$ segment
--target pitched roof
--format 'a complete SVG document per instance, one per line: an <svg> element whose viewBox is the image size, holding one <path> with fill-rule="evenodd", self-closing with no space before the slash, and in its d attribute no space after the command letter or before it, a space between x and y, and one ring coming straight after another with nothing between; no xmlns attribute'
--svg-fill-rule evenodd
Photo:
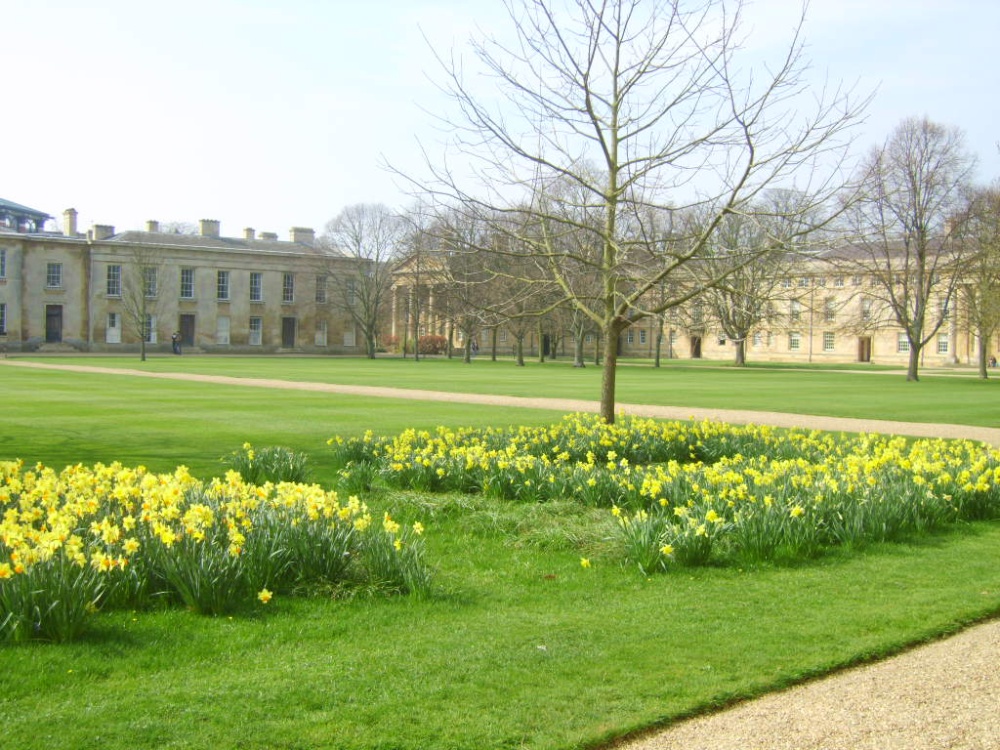
<svg viewBox="0 0 1000 750"><path fill-rule="evenodd" d="M272 253L338 257L343 254L329 251L319 243L313 245L300 242L260 239L251 239L227 237L216 237L166 232L151 232L132 230L115 234L102 242L119 242L125 244L201 248L221 250L260 252Z"/></svg>
<svg viewBox="0 0 1000 750"><path fill-rule="evenodd" d="M9 213L23 215L36 220L43 220L52 218L49 214L17 203L0 198L0 213Z"/></svg>

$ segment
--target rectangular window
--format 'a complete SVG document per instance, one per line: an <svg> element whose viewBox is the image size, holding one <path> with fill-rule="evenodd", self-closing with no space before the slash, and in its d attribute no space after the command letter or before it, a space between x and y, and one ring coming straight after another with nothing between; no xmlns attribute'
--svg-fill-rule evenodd
<svg viewBox="0 0 1000 750"><path fill-rule="evenodd" d="M221 301L228 301L230 298L230 272L221 270L217 272L217 299Z"/></svg>
<svg viewBox="0 0 1000 750"><path fill-rule="evenodd" d="M949 335L946 333L940 333L937 338L937 353L943 355L949 354L950 348Z"/></svg>
<svg viewBox="0 0 1000 750"><path fill-rule="evenodd" d="M349 307L354 307L356 300L356 289L355 280L350 279L346 281L346 302Z"/></svg>
<svg viewBox="0 0 1000 750"><path fill-rule="evenodd" d="M634 342L634 331L630 329L627 331L626 338L627 344L632 345Z"/></svg>
<svg viewBox="0 0 1000 750"><path fill-rule="evenodd" d="M792 282L790 278L783 278L781 281L781 288L791 288L792 284Z"/></svg>
<svg viewBox="0 0 1000 750"><path fill-rule="evenodd" d="M0 335L7 335L7 303L0 303Z"/></svg>
<svg viewBox="0 0 1000 750"><path fill-rule="evenodd" d="M507 333L506 329L500 329L498 336L499 342L504 343L507 341Z"/></svg>
<svg viewBox="0 0 1000 750"><path fill-rule="evenodd" d="M828 323L832 323L835 321L836 313L836 306L835 301L831 298L824 301L824 322Z"/></svg>
<svg viewBox="0 0 1000 750"><path fill-rule="evenodd" d="M327 276L323 275L318 275L316 278L316 287L315 302L319 304L325 304L327 301Z"/></svg>
<svg viewBox="0 0 1000 750"><path fill-rule="evenodd" d="M109 297L121 297L122 293L122 265L107 265L106 294Z"/></svg>
<svg viewBox="0 0 1000 750"><path fill-rule="evenodd" d="M752 347L761 347L763 338L761 332L754 332L752 338Z"/></svg>
<svg viewBox="0 0 1000 750"><path fill-rule="evenodd" d="M144 296L147 298L155 298L157 295L157 269L154 267L143 267L143 286Z"/></svg>
<svg viewBox="0 0 1000 750"><path fill-rule="evenodd" d="M260 272L251 272L250 277L249 298L251 302L263 302L263 274Z"/></svg>
<svg viewBox="0 0 1000 750"><path fill-rule="evenodd" d="M897 353L908 353L910 350L910 343L905 333L899 333L897 336Z"/></svg>
<svg viewBox="0 0 1000 750"><path fill-rule="evenodd" d="M147 314L143 322L143 337L146 343L156 344L157 342L156 315Z"/></svg>
<svg viewBox="0 0 1000 750"><path fill-rule="evenodd" d="M861 317L863 322L870 322L872 318L872 301L869 299L861 299Z"/></svg>
<svg viewBox="0 0 1000 750"><path fill-rule="evenodd" d="M801 346L801 334L798 332L790 332L788 335L788 347L790 351L799 351Z"/></svg>
<svg viewBox="0 0 1000 750"><path fill-rule="evenodd" d="M805 277L803 277L799 279L798 284L799 287L808 287L809 285L809 279Z"/></svg>
<svg viewBox="0 0 1000 750"><path fill-rule="evenodd" d="M327 347L327 335L328 327L326 321L318 321L316 325L315 340L315 345L318 347Z"/></svg>
<svg viewBox="0 0 1000 750"><path fill-rule="evenodd" d="M194 268L183 268L180 272L180 291L179 295L181 299L194 299L194 291L195 287L194 280Z"/></svg>
<svg viewBox="0 0 1000 750"><path fill-rule="evenodd" d="M249 344L251 345L258 346L262 344L262 317L251 317L249 320Z"/></svg>
<svg viewBox="0 0 1000 750"><path fill-rule="evenodd" d="M220 316L217 318L216 339L216 344L221 345L228 345L230 342L230 318L227 316Z"/></svg>
<svg viewBox="0 0 1000 750"><path fill-rule="evenodd" d="M826 352L833 352L835 349L835 334L832 332L824 332L823 337L823 350Z"/></svg>
<svg viewBox="0 0 1000 750"><path fill-rule="evenodd" d="M861 286L862 281L861 276L857 275L853 275L855 276L852 276L852 286L856 287Z"/></svg>
<svg viewBox="0 0 1000 750"><path fill-rule="evenodd" d="M841 276L837 276L834 280L834 286L840 288L840 287L844 287L844 278Z"/></svg>
<svg viewBox="0 0 1000 750"><path fill-rule="evenodd" d="M283 273L282 292L282 303L294 303L294 274L287 272Z"/></svg>
<svg viewBox="0 0 1000 750"><path fill-rule="evenodd" d="M643 345L647 343L647 330L643 329L639 331L639 343Z"/></svg>
<svg viewBox="0 0 1000 750"><path fill-rule="evenodd" d="M62 263L47 263L46 282L46 288L62 288Z"/></svg>
<svg viewBox="0 0 1000 750"><path fill-rule="evenodd" d="M801 303L796 300L791 300L789 304L789 318L790 322L799 322L801 315Z"/></svg>
<svg viewBox="0 0 1000 750"><path fill-rule="evenodd" d="M585 343L589 343L588 344L592 343L594 339L593 334L589 333L588 332L585 336Z"/></svg>
<svg viewBox="0 0 1000 750"><path fill-rule="evenodd" d="M354 329L350 328L345 330L343 336L343 346L348 348L356 346L356 338Z"/></svg>
<svg viewBox="0 0 1000 750"><path fill-rule="evenodd" d="M6 279L6 270L7 252L6 248L0 248L0 279Z"/></svg>
<svg viewBox="0 0 1000 750"><path fill-rule="evenodd" d="M825 277L820 277L815 282L816 286L821 287L826 287L827 283L827 281Z"/></svg>

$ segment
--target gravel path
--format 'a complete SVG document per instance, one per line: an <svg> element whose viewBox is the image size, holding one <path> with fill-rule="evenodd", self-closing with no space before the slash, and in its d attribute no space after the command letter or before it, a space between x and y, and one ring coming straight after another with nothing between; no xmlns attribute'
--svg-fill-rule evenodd
<svg viewBox="0 0 1000 750"><path fill-rule="evenodd" d="M974 626L953 637L911 650L881 662L853 669L681 723L615 747L626 750L1000 750L1000 624L1000 620ZM238 386L305 390L356 395L550 409L562 412L597 412L597 402L557 399L538 399L243 378L49 364L2 359L3 365L229 384ZM970 438L1000 447L1000 429L934 424L862 420L778 413L618 404L621 413L669 419L713 419L736 424L750 423L850 432L875 432L924 437Z"/></svg>

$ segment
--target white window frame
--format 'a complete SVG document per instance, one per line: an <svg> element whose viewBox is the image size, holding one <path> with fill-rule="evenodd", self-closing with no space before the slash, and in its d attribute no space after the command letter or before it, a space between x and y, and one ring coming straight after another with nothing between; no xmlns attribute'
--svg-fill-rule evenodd
<svg viewBox="0 0 1000 750"><path fill-rule="evenodd" d="M937 339L937 353L941 355L946 355L950 353L950 338L948 333L939 333Z"/></svg>
<svg viewBox="0 0 1000 750"><path fill-rule="evenodd" d="M647 333L646 329L639 329L639 341L640 345L645 345L647 342Z"/></svg>
<svg viewBox="0 0 1000 750"><path fill-rule="evenodd" d="M230 301L230 272L226 269L217 271L216 299L220 301Z"/></svg>
<svg viewBox="0 0 1000 750"><path fill-rule="evenodd" d="M249 301L253 303L259 303L264 301L263 296L263 272L250 272L249 289Z"/></svg>
<svg viewBox="0 0 1000 750"><path fill-rule="evenodd" d="M356 334L353 326L348 326L343 333L343 346L346 348L351 348L356 347Z"/></svg>
<svg viewBox="0 0 1000 750"><path fill-rule="evenodd" d="M156 267L146 266L142 268L143 290L145 298L156 298L158 293L158 276Z"/></svg>
<svg viewBox="0 0 1000 750"><path fill-rule="evenodd" d="M145 317L143 328L143 337L146 343L155 344L158 342L157 327L157 319L156 315L148 314Z"/></svg>
<svg viewBox="0 0 1000 750"><path fill-rule="evenodd" d="M294 273L290 272L284 272L282 282L282 304L290 304L294 303Z"/></svg>
<svg viewBox="0 0 1000 750"><path fill-rule="evenodd" d="M823 333L823 352L831 352L835 351L835 345L836 341L834 332L827 331Z"/></svg>
<svg viewBox="0 0 1000 750"><path fill-rule="evenodd" d="M328 326L327 321L317 321L314 340L317 347L326 347L328 339Z"/></svg>
<svg viewBox="0 0 1000 750"><path fill-rule="evenodd" d="M7 263L7 248L0 248L0 279L6 279L7 273L6 269Z"/></svg>
<svg viewBox="0 0 1000 750"><path fill-rule="evenodd" d="M122 296L122 266L118 264L109 264L107 267L106 284L106 297L119 298Z"/></svg>
<svg viewBox="0 0 1000 750"><path fill-rule="evenodd" d="M252 316L249 320L249 336L248 343L253 346L258 346L262 345L262 318L258 316Z"/></svg>
<svg viewBox="0 0 1000 750"><path fill-rule="evenodd" d="M56 262L50 262L47 264L46 275L46 288L51 288L53 289L62 288L62 263Z"/></svg>
<svg viewBox="0 0 1000 750"><path fill-rule="evenodd" d="M904 331L897 334L897 353L910 353L910 343Z"/></svg>
<svg viewBox="0 0 1000 750"><path fill-rule="evenodd" d="M180 268L179 287L179 299L194 299L195 281L195 268Z"/></svg>
<svg viewBox="0 0 1000 750"><path fill-rule="evenodd" d="M789 351L801 351L801 333L797 331L792 331L788 333L788 347Z"/></svg>
<svg viewBox="0 0 1000 750"><path fill-rule="evenodd" d="M323 304L327 303L327 295L328 279L327 275L316 275L316 287L315 302L318 304Z"/></svg>

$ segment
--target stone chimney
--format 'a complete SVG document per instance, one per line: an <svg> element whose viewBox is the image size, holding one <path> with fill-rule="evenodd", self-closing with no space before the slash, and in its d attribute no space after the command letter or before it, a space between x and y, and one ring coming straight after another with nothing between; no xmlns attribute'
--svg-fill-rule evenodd
<svg viewBox="0 0 1000 750"><path fill-rule="evenodd" d="M98 225L94 224L90 232L90 240L97 241L107 239L111 237L115 234L115 229L113 225Z"/></svg>
<svg viewBox="0 0 1000 750"><path fill-rule="evenodd" d="M249 240L255 240L255 229L250 227L244 228L244 239Z"/></svg>
<svg viewBox="0 0 1000 750"><path fill-rule="evenodd" d="M153 233L159 233L160 231L159 222L155 220L148 220L146 223L146 232Z"/></svg>
<svg viewBox="0 0 1000 750"><path fill-rule="evenodd" d="M220 237L220 222L217 220L201 219L199 222L199 232L200 236L205 237L217 238Z"/></svg>
<svg viewBox="0 0 1000 750"><path fill-rule="evenodd" d="M277 233L269 232L262 232L260 236L262 240L277 241L278 237Z"/></svg>
<svg viewBox="0 0 1000 750"><path fill-rule="evenodd" d="M73 208L69 208L64 211L64 226L63 231L65 236L69 237L73 237L77 236L77 211Z"/></svg>
<svg viewBox="0 0 1000 750"><path fill-rule="evenodd" d="M290 241L310 245L314 244L315 236L313 228L293 227L290 230Z"/></svg>

